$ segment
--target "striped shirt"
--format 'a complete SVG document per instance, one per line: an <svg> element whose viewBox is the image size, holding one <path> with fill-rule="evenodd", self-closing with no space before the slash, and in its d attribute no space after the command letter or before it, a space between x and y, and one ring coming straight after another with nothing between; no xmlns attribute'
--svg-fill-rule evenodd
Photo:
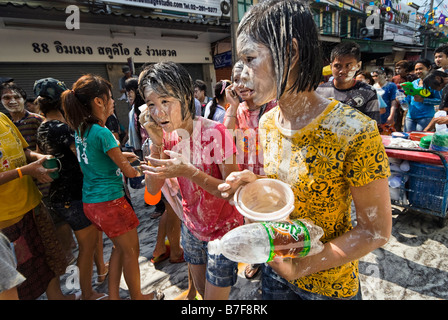
<svg viewBox="0 0 448 320"><path fill-rule="evenodd" d="M352 107L368 116L379 124L380 122L380 114L377 91L372 86L360 81L356 81L353 87L346 89L339 89L335 87L333 81L329 81L320 85L316 90L319 95L326 98L330 98L339 101Z"/></svg>
<svg viewBox="0 0 448 320"><path fill-rule="evenodd" d="M21 119L17 121L14 121L14 123L17 127L29 145L29 149L34 151L36 149L37 141L37 131L41 123L46 119L42 116L25 110L25 116Z"/></svg>

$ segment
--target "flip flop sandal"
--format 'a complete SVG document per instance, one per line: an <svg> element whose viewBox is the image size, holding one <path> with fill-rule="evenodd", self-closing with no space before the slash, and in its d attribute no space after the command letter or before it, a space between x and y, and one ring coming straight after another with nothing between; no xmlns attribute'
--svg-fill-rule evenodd
<svg viewBox="0 0 448 320"><path fill-rule="evenodd" d="M99 274L97 275L97 281L95 283L96 285L100 285L104 283L106 280L108 275L109 269L109 263L107 263L105 264L106 268L106 272L103 274ZM100 277L104 277L104 280L100 281L101 280L98 280Z"/></svg>
<svg viewBox="0 0 448 320"><path fill-rule="evenodd" d="M154 264L156 264L166 260L170 257L170 247L168 246L166 246L166 252L163 254L157 257L153 257L149 260Z"/></svg>
<svg viewBox="0 0 448 320"><path fill-rule="evenodd" d="M102 300L109 297L107 294L104 294L104 295L94 300Z"/></svg>

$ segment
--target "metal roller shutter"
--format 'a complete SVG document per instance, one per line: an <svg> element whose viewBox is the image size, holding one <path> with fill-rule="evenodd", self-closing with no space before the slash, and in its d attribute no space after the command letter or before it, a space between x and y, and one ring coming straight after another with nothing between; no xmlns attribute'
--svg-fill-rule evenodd
<svg viewBox="0 0 448 320"><path fill-rule="evenodd" d="M51 77L63 81L69 89L77 79L84 74L90 73L100 75L109 81L106 64L91 64L43 63L36 64L30 63L0 63L0 77L12 77L16 83L26 91L28 97L34 97L33 86L35 81L42 78Z"/></svg>

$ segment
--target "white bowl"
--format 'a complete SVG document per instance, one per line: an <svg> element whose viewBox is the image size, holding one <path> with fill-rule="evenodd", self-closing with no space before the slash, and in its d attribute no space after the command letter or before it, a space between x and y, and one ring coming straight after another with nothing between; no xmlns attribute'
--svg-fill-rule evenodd
<svg viewBox="0 0 448 320"><path fill-rule="evenodd" d="M249 219L256 221L278 221L286 219L294 208L294 195L292 190L289 185L279 180L263 178L265 179L259 179L246 185L241 187L235 192L234 197L235 206L240 213Z"/></svg>

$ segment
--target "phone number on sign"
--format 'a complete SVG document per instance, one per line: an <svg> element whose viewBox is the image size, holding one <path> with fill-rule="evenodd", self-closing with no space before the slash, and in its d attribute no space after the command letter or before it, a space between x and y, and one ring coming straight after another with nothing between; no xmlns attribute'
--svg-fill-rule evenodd
<svg viewBox="0 0 448 320"><path fill-rule="evenodd" d="M218 12L218 9L213 7L200 6L193 4L184 4L184 8L187 9L199 11L205 12L216 13Z"/></svg>

